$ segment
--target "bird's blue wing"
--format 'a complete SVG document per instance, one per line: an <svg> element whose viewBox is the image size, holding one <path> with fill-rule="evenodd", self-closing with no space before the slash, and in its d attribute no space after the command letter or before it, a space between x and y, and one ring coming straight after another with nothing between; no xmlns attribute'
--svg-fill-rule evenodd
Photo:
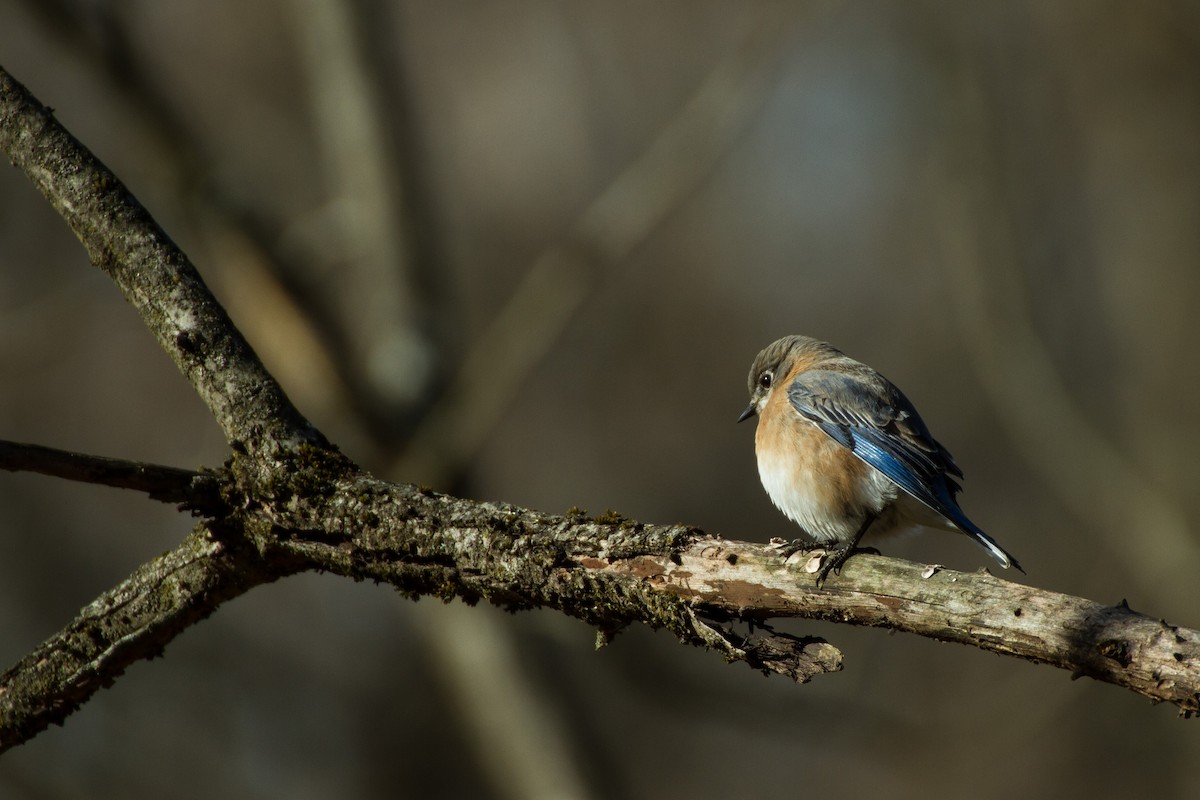
<svg viewBox="0 0 1200 800"><path fill-rule="evenodd" d="M966 531L982 533L962 512L955 499L959 486L950 475L962 476L950 455L931 435L913 406L897 388L877 373L867 370L851 371L815 369L800 373L788 388L788 398L794 409L860 458L892 480L904 491Z"/></svg>

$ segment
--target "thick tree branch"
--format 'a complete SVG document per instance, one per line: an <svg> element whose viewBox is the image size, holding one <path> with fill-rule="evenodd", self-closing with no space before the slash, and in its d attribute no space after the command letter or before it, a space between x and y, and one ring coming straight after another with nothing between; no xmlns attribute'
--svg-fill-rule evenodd
<svg viewBox="0 0 1200 800"><path fill-rule="evenodd" d="M229 440L255 457L268 457L278 448L290 449L302 443L325 444L320 434L301 416L230 321L189 260L119 180L103 164L57 122L51 111L31 96L25 88L0 67L0 147L31 180L69 224L86 249L94 265L105 271L117 284L159 342L206 403Z"/></svg>
<svg viewBox="0 0 1200 800"><path fill-rule="evenodd" d="M330 509L278 525L295 533L259 540L264 552L282 551L304 565L354 577L387 581L413 593L483 597L509 607L554 607L608 631L635 621L669 629L684 641L719 648L727 658L755 662L713 638L708 621L800 617L895 629L1043 663L1125 687L1154 700L1171 702L1188 716L1200 710L1200 633L1134 612L1123 603L1112 606L1006 581L984 572L971 574L865 554L855 555L842 576L817 591L811 573L783 563L772 547L715 538L686 528L650 526L622 519L572 520L503 505L458 500L360 476L333 495ZM338 498L345 493L372 500L359 524L346 517L350 502ZM338 537L337 531L363 531Z"/></svg>
<svg viewBox="0 0 1200 800"><path fill-rule="evenodd" d="M79 618L0 678L0 752L61 719L134 660L157 655L168 640L221 603L258 584L298 571L313 570L388 583L407 595L486 600L509 609L553 608L598 627L603 642L634 621L669 630L683 641L800 681L840 668L841 653L827 642L769 631L764 635L734 633L729 623L799 617L900 630L1043 663L1127 688L1154 700L1172 702L1187 716L1200 710L1200 631L1178 627L1133 611L1005 581L984 572L969 574L860 553L820 590L804 566L785 563L773 547L708 536L688 527L647 525L608 514L594 520L578 514L557 516L503 504L458 499L410 486L389 484L361 473L336 456L315 449L285 466L266 493L242 501L223 521L198 528L176 551L153 561L83 611ZM237 475L223 472L225 496L237 492Z"/></svg>

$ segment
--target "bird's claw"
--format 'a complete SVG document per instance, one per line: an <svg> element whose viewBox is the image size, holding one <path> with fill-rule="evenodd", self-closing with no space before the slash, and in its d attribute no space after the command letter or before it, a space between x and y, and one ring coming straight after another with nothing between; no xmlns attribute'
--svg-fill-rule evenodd
<svg viewBox="0 0 1200 800"><path fill-rule="evenodd" d="M853 546L846 546L829 552L827 557L817 574L815 584L818 588L822 587L828 576L832 572L840 575L843 565L856 550Z"/></svg>
<svg viewBox="0 0 1200 800"><path fill-rule="evenodd" d="M803 539L795 539L789 542L772 542L771 546L776 548L779 552L783 560L786 561L793 555L800 552L806 552L824 548L813 542Z"/></svg>

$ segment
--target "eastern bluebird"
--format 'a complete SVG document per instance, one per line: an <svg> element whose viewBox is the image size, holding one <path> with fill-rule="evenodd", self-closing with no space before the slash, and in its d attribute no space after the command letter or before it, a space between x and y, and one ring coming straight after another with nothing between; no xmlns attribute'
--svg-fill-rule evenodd
<svg viewBox="0 0 1200 800"><path fill-rule="evenodd" d="M826 343L795 334L777 340L757 354L747 380L752 401L737 421L759 415L754 444L761 481L775 505L818 544L839 545L818 575L819 586L831 570L838 571L870 528L873 536L922 527L956 530L972 537L1005 567L1021 568L1014 558L967 518L954 499L960 488L952 476L963 477L951 454L933 438L911 402L885 377ZM791 553L803 548L797 539Z"/></svg>

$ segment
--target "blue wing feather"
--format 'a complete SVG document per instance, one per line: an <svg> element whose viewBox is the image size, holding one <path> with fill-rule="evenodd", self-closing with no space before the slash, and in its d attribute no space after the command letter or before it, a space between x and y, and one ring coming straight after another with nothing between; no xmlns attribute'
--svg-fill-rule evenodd
<svg viewBox="0 0 1200 800"><path fill-rule="evenodd" d="M960 488L954 478L963 476L951 454L934 439L910 402L895 386L873 370L846 358L837 368L808 370L798 374L788 388L788 399L795 410L861 459L894 482L903 491L945 518L972 537L1005 566L1021 567L1012 556L967 518L957 503L956 495Z"/></svg>
<svg viewBox="0 0 1200 800"><path fill-rule="evenodd" d="M967 531L982 533L959 508L954 496L959 487L948 474L962 475L952 458L931 436L915 409L899 390L876 373L860 374L828 370L812 370L798 374L788 391L789 402L801 415L818 425L825 433L893 481L905 492Z"/></svg>

